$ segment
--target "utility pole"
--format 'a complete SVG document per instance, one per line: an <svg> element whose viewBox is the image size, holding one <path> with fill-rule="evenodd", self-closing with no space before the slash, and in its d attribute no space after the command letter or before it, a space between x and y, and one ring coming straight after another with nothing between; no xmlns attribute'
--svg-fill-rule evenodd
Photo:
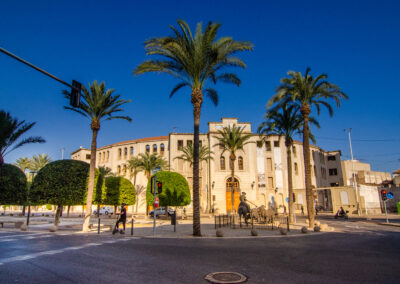
<svg viewBox="0 0 400 284"><path fill-rule="evenodd" d="M359 193L357 184L356 177L354 170L354 163L352 147L351 138L351 134L352 128L347 129L343 130L348 133L350 149L352 166L353 185L353 186L355 189L356 194L357 210L359 217L361 214L359 198Z"/></svg>

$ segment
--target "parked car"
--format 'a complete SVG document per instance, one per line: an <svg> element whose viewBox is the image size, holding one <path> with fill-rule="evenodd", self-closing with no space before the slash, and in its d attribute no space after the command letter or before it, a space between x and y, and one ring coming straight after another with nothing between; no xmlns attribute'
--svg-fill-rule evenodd
<svg viewBox="0 0 400 284"><path fill-rule="evenodd" d="M160 215L165 215L165 207L161 207L156 209L156 217L158 217ZM171 214L174 214L174 210L172 210L169 206L168 209L168 215L169 217L173 215ZM153 217L154 217L154 210L151 210L149 213L150 216Z"/></svg>
<svg viewBox="0 0 400 284"><path fill-rule="evenodd" d="M108 206L104 206L100 208L99 215L105 214L106 215L110 215L108 214L112 215L114 213L114 209L112 207ZM97 214L97 210L95 210L94 209L93 214Z"/></svg>

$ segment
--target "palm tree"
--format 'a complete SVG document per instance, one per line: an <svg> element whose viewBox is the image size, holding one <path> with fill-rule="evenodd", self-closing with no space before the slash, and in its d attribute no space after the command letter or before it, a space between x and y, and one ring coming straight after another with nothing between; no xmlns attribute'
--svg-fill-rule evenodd
<svg viewBox="0 0 400 284"><path fill-rule="evenodd" d="M179 159L190 163L190 167L192 167L194 160L194 151L193 146L192 144L188 144L187 146L182 148L180 151L184 152L179 156L174 158L175 159ZM209 162L209 160L213 160L212 154L213 156L214 152L212 152L208 146L203 146L202 144L199 149L199 162L200 166L203 161ZM207 203L207 210L211 212L211 206L210 208L211 200L211 190L208 190Z"/></svg>
<svg viewBox="0 0 400 284"><path fill-rule="evenodd" d="M18 159L17 159L15 164L14 165L20 168L24 173L25 174L26 174L26 170L29 169L31 161L30 160L28 157L23 157Z"/></svg>
<svg viewBox="0 0 400 284"><path fill-rule="evenodd" d="M104 177L115 176L111 169L105 166L99 166L98 168L100 175Z"/></svg>
<svg viewBox="0 0 400 284"><path fill-rule="evenodd" d="M257 132L261 135L263 135L263 140L267 137L273 135L278 135L279 138L284 137L287 154L288 191L289 201L289 214L290 222L294 221L293 215L294 211L293 204L293 192L291 148L293 147L293 135L301 133L303 125L302 115L299 113L299 109L297 105L290 105L288 101L279 108L269 109L264 117L265 121L260 124ZM318 122L313 118L309 116L309 121L316 126L319 127ZM314 136L310 132L310 137L314 143L315 139Z"/></svg>
<svg viewBox="0 0 400 284"><path fill-rule="evenodd" d="M0 167L4 162L4 157L10 152L23 146L27 144L36 143L44 143L45 141L42 137L38 136L32 136L22 139L18 144L17 141L18 139L32 128L36 123L25 123L25 120L20 121L16 118L14 118L7 112L0 110ZM9 149L12 145L13 147Z"/></svg>
<svg viewBox="0 0 400 284"><path fill-rule="evenodd" d="M222 150L221 156L225 151L229 152L230 156L231 182L231 191L232 211L235 212L234 199L234 194L235 190L234 185L234 179L236 154L239 150L244 152L244 145L254 142L248 140L254 135L250 134L243 134L244 128L235 126L237 125L233 125L231 126L225 127L221 130L218 130L219 135L214 137L219 141L213 146L219 146Z"/></svg>
<svg viewBox="0 0 400 284"><path fill-rule="evenodd" d="M139 154L137 163L138 170L143 171L147 179L149 180L152 172L154 169L159 168L163 170L168 168L168 163L165 159L160 156L158 156L155 154L151 154L147 152Z"/></svg>
<svg viewBox="0 0 400 284"><path fill-rule="evenodd" d="M194 149L193 172L193 235L197 236L201 236L200 220L199 187L199 131L201 107L203 102L203 94L207 95L216 106L218 103L218 94L216 90L210 87L210 84L215 84L219 81L228 83L232 83L239 86L241 82L236 74L225 72L223 67L238 67L245 68L246 66L242 60L236 56L237 52L252 50L251 42L235 41L230 37L223 37L216 40L217 33L221 25L218 23L209 23L203 32L202 22L197 24L195 35L193 36L188 24L182 20L178 20L179 30L171 26L170 27L174 35L150 39L145 42L146 54L157 58L148 60L142 63L134 70L134 74L137 75L149 72L165 73L171 75L181 81L171 90L170 98L180 89L188 86L191 90L191 102L193 106L194 130Z"/></svg>
<svg viewBox="0 0 400 284"><path fill-rule="evenodd" d="M88 118L91 122L90 126L92 131L91 152L88 189L86 206L87 208L83 225L83 231L87 232L89 228L93 195L94 186L96 158L97 142L97 136L101 126L102 121L116 119L122 119L130 122L131 118L128 116L122 116L115 114L124 110L121 107L125 104L131 102L128 100L120 99L120 95L114 94L115 89L108 89L106 90L104 81L99 84L95 80L91 85L89 82L89 88L82 86L83 93L79 107L75 107L65 106L64 108L80 114ZM69 101L71 97L71 93L66 90L62 92Z"/></svg>
<svg viewBox="0 0 400 284"><path fill-rule="evenodd" d="M281 85L277 88L276 93L269 101L267 105L269 107L276 103L283 103L289 100L298 106L303 119L303 150L305 173L306 196L307 202L307 207L309 222L309 226L313 227L315 219L313 201L313 194L311 182L310 161L310 151L309 142L310 138L309 121L309 116L314 105L319 116L321 106L325 106L328 110L331 117L333 114L333 110L328 100L329 99L333 99L338 107L340 107L340 99L347 99L348 97L338 86L327 81L328 76L325 74L320 74L314 78L310 73L311 68L307 68L304 77L300 72L288 71L288 77L281 79Z"/></svg>
<svg viewBox="0 0 400 284"><path fill-rule="evenodd" d="M179 156L178 156L173 159L179 159L190 163L191 168L194 162L194 149L192 144L190 144L185 147L183 147L180 151L184 152ZM199 149L199 163L206 161L213 160L213 158L211 155L215 154L208 148L210 147L204 146L202 145Z"/></svg>
<svg viewBox="0 0 400 284"><path fill-rule="evenodd" d="M130 178L132 179L133 176L134 181L133 183L136 188L136 182L137 174L142 171L144 170L142 166L143 164L140 158L138 157L133 157L135 158L131 158L128 162L128 168L130 171Z"/></svg>
<svg viewBox="0 0 400 284"><path fill-rule="evenodd" d="M146 191L146 187L142 185L137 185L136 187L135 185L136 197L136 212L135 210L136 214L138 212L139 198L142 193Z"/></svg>
<svg viewBox="0 0 400 284"><path fill-rule="evenodd" d="M29 170L31 170L33 172L37 172L45 166L52 161L50 157L46 154L37 154L39 155L35 155L31 158L30 163Z"/></svg>

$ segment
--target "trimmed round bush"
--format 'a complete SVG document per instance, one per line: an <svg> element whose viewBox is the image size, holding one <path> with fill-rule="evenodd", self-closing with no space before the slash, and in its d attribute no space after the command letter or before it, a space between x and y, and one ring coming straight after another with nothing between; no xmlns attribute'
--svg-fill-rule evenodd
<svg viewBox="0 0 400 284"><path fill-rule="evenodd" d="M252 229L251 232L251 236L258 236L258 231L254 229Z"/></svg>
<svg viewBox="0 0 400 284"><path fill-rule="evenodd" d="M58 229L58 227L54 225L50 227L49 230L51 232L56 232Z"/></svg>
<svg viewBox="0 0 400 284"><path fill-rule="evenodd" d="M157 181L162 182L162 193L157 195L160 202L160 206L185 206L190 204L191 200L189 185L185 177L178 173L174 172L162 171L157 173ZM146 197L146 201L147 205L153 205L153 200L154 198L151 192L151 178L147 185Z"/></svg>
<svg viewBox="0 0 400 284"><path fill-rule="evenodd" d="M320 232L320 230L321 230L319 226L315 226L314 228L314 232Z"/></svg>
<svg viewBox="0 0 400 284"><path fill-rule="evenodd" d="M126 203L127 205L131 205L135 204L136 200L136 193L135 188L131 182L127 179L122 177L106 177L103 183L102 190L102 197L100 203L103 204L112 205L116 206L122 203Z"/></svg>
<svg viewBox="0 0 400 284"><path fill-rule="evenodd" d="M287 235L287 230L283 228L279 228L281 229L279 230L281 235Z"/></svg>
<svg viewBox="0 0 400 284"><path fill-rule="evenodd" d="M308 233L308 228L304 226L301 228L301 232L304 233Z"/></svg>
<svg viewBox="0 0 400 284"><path fill-rule="evenodd" d="M27 180L25 174L17 167L13 165L7 164L3 164L0 168L0 204L18 205L22 205L26 204L27 198Z"/></svg>
<svg viewBox="0 0 400 284"><path fill-rule="evenodd" d="M216 236L219 237L223 237L223 231L219 229L217 230L216 231Z"/></svg>
<svg viewBox="0 0 400 284"><path fill-rule="evenodd" d="M26 224L22 224L24 225L21 225L20 229L22 230L20 231L27 231L28 230L28 226Z"/></svg>
<svg viewBox="0 0 400 284"><path fill-rule="evenodd" d="M89 164L85 162L74 160L59 160L48 164L39 171L33 181L30 191L30 199L33 204L76 205L86 204L87 191L89 175ZM95 186L93 200L96 200L96 193L101 192L102 182L102 178L99 178L99 171L96 169L95 180Z"/></svg>

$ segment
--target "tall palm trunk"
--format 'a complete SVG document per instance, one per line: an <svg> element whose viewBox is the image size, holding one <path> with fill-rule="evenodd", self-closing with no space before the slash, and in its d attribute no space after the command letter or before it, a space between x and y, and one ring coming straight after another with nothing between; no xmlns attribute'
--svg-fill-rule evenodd
<svg viewBox="0 0 400 284"><path fill-rule="evenodd" d="M303 154L304 158L305 176L306 194L307 206L307 210L309 222L309 226L311 229L314 225L315 219L314 204L314 200L312 186L311 182L310 161L309 133L309 119L310 109L308 105L304 105L301 109L301 112L303 116L304 121L303 132Z"/></svg>
<svg viewBox="0 0 400 284"><path fill-rule="evenodd" d="M149 206L146 201L146 219L149 215ZM148 180L149 182L150 180L150 172L145 172L146 176ZM154 210L153 212L155 212Z"/></svg>
<svg viewBox="0 0 400 284"><path fill-rule="evenodd" d="M231 197L232 209L232 213L234 213L236 212L235 208L234 199L235 190L234 183L234 163L236 159L236 156L233 154L231 154L230 157L231 176Z"/></svg>
<svg viewBox="0 0 400 284"><path fill-rule="evenodd" d="M89 231L90 218L92 211L92 206L93 196L95 177L96 152L97 148L97 137L100 126L98 123L96 125L93 121L91 126L92 130L91 154L91 156L89 174L89 179L87 196L85 217L82 229L84 233Z"/></svg>
<svg viewBox="0 0 400 284"><path fill-rule="evenodd" d="M288 170L287 168L288 180L288 185L289 205L289 216L290 222L293 222L294 221L293 214L294 213L293 191L292 171L292 165L291 152L291 148L292 144L286 138L285 142L287 153L287 164Z"/></svg>
<svg viewBox="0 0 400 284"><path fill-rule="evenodd" d="M201 236L200 216L199 197L199 129L200 121L201 105L203 101L203 97L200 90L193 90L192 95L191 101L193 105L194 129L194 138L193 161L193 236Z"/></svg>

